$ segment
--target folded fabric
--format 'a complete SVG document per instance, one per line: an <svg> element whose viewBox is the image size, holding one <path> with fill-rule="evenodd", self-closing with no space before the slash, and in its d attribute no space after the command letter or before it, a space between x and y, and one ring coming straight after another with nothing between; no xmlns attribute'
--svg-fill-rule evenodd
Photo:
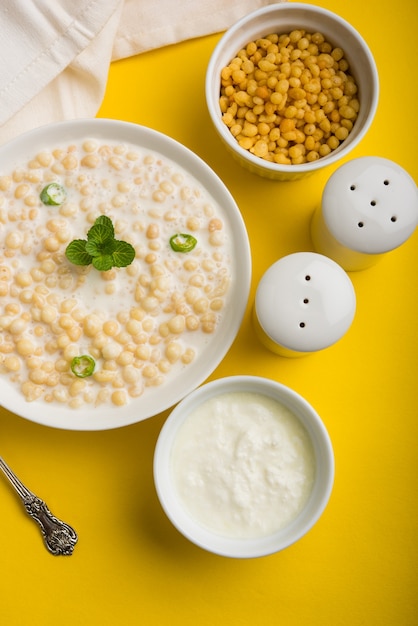
<svg viewBox="0 0 418 626"><path fill-rule="evenodd" d="M200 36L223 31L243 16L265 5L274 4L284 0L125 0L120 23L116 35L113 47L112 60L128 57L149 50Z"/></svg>
<svg viewBox="0 0 418 626"><path fill-rule="evenodd" d="M276 0L145 0L31 0L2 0L0 7L0 139L0 144L25 131L54 121L95 116L103 99L110 62L120 59L170 44L224 30L245 14L261 6L278 2Z"/></svg>

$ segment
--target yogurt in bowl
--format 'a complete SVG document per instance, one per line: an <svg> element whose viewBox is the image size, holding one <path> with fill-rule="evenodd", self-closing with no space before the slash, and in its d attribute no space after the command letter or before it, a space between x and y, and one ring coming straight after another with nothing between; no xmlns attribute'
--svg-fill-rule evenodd
<svg viewBox="0 0 418 626"><path fill-rule="evenodd" d="M190 540L202 548L224 556L239 558L257 557L280 551L302 537L318 520L328 501L332 489L334 468L332 446L324 425L312 407L300 396L290 389L272 380L251 376L233 376L211 382L194 391L175 408L164 425L157 443L154 462L155 485L162 506L172 523Z"/></svg>

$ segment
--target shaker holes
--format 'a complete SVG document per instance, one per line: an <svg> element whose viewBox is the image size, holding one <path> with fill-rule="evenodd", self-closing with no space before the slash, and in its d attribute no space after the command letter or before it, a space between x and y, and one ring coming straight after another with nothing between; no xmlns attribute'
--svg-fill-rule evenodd
<svg viewBox="0 0 418 626"><path fill-rule="evenodd" d="M311 276L310 275L306 275L305 278L306 281L310 281L311 280Z"/></svg>
<svg viewBox="0 0 418 626"><path fill-rule="evenodd" d="M392 216L391 218L391 222L395 222L397 221L397 217L396 216Z"/></svg>
<svg viewBox="0 0 418 626"><path fill-rule="evenodd" d="M299 326L300 328L304 328L305 327L305 323L304 322L300 322Z"/></svg>
<svg viewBox="0 0 418 626"><path fill-rule="evenodd" d="M358 226L359 228L363 228L364 227L364 223L362 222L358 222Z"/></svg>
<svg viewBox="0 0 418 626"><path fill-rule="evenodd" d="M309 299L308 298L304 298L303 303L308 304L309 303Z"/></svg>
<svg viewBox="0 0 418 626"><path fill-rule="evenodd" d="M377 204L375 200L372 200L370 203L371 206L376 206L376 204Z"/></svg>
<svg viewBox="0 0 418 626"><path fill-rule="evenodd" d="M385 179L383 182L383 184L387 186L388 184L389 186L389 180Z"/></svg>

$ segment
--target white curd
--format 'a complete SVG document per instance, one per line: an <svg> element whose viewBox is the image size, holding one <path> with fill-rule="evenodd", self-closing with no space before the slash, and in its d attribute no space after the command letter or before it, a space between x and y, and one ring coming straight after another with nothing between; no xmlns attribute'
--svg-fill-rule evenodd
<svg viewBox="0 0 418 626"><path fill-rule="evenodd" d="M314 451L307 432L296 416L287 408L272 398L253 392L231 392L209 399L191 413L178 432L173 449L171 462L175 486L184 507L196 521L209 529L225 536L240 538L253 538L272 534L287 525L300 513L311 493L315 472Z"/></svg>

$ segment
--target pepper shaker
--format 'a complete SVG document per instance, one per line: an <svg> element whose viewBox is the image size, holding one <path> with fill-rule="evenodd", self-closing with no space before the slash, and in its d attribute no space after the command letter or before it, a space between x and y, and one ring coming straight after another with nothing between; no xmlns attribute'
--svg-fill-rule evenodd
<svg viewBox="0 0 418 626"><path fill-rule="evenodd" d="M311 225L312 239L316 252L329 256L347 271L366 269L376 263L385 253L400 246L413 234L418 222L418 191L414 180L401 166L387 159L379 157L361 157L350 161L341 166L332 174L323 191L321 206L314 213Z"/></svg>
<svg viewBox="0 0 418 626"><path fill-rule="evenodd" d="M256 333L263 344L272 351L282 356L302 356L328 347L340 339L350 327L354 317L356 306L356 298L352 283L346 272L332 259L314 252L299 252L284 257L272 265L265 273L258 284L253 311L254 322Z"/></svg>

